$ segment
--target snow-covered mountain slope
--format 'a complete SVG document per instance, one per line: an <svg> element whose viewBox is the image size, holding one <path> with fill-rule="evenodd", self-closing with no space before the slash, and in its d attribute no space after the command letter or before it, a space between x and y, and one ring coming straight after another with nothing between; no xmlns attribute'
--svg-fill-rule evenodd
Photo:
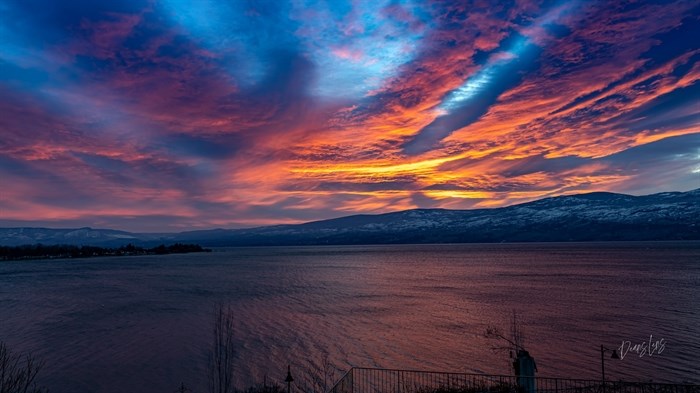
<svg viewBox="0 0 700 393"><path fill-rule="evenodd" d="M421 209L376 215L356 215L295 225L280 225L249 229L200 231L165 234L137 234L113 230L77 229L11 228L0 229L0 245L13 245L33 243L114 245L130 243L147 244L181 242L194 242L209 246L244 245L284 245L479 242L556 241L637 240L700 240L700 189L687 192L671 192L642 196L634 196L601 192L548 198L528 203L501 208L468 210Z"/></svg>
<svg viewBox="0 0 700 393"><path fill-rule="evenodd" d="M224 243L233 244L347 244L370 243L429 243L462 242L631 240L681 240L700 239L700 189L688 192L666 193L638 197L611 193L595 193L549 198L509 207L492 209L464 210L420 209L379 215L360 215L296 225L259 228L235 233Z"/></svg>

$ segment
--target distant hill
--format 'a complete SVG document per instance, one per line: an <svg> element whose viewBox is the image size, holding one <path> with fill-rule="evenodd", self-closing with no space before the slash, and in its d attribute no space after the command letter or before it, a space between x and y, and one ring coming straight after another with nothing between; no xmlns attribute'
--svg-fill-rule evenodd
<svg viewBox="0 0 700 393"><path fill-rule="evenodd" d="M196 243L206 246L315 245L332 244L391 244L426 243L593 241L652 240L700 240L700 189L686 192L670 192L641 196L599 192L549 198L502 208L465 210L419 209L376 215L356 215L301 224L269 226L249 229L226 230L221 229L175 233L143 234L104 229L0 228L0 245L45 244L57 244L115 246L131 243L141 245L181 242Z"/></svg>

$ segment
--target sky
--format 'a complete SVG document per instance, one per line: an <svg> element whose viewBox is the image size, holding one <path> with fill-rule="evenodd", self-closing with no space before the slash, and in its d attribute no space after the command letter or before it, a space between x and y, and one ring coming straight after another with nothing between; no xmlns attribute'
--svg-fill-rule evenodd
<svg viewBox="0 0 700 393"><path fill-rule="evenodd" d="M700 188L700 3L696 1L392 1L63 0L0 0L0 226L90 227L152 232L210 228L232 228L311 221L360 213L374 214L417 208L471 209L505 206L551 196L597 191L643 194Z"/></svg>

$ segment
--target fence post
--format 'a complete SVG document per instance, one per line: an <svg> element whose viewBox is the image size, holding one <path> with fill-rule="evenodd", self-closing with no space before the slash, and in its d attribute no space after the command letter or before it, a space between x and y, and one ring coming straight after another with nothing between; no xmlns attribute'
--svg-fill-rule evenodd
<svg viewBox="0 0 700 393"><path fill-rule="evenodd" d="M349 393L355 393L354 386L354 375L355 369L353 366L350 371L348 375Z"/></svg>

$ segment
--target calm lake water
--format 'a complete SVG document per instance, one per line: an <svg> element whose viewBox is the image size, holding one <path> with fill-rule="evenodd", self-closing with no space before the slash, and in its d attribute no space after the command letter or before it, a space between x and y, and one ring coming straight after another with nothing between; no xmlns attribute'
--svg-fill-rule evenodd
<svg viewBox="0 0 700 393"><path fill-rule="evenodd" d="M665 339L664 352L641 357L631 351L621 360L606 360L606 374L609 379L700 382L700 243L600 243L594 244L427 245L218 249L208 254L104 258L0 263L0 338L16 351L30 351L46 361L41 380L54 392L174 392L182 381L196 392L205 392L206 354L212 338L212 315L216 303L229 303L236 316L237 346L236 381L240 388L261 381L282 382L289 362L298 384L307 384L305 375L320 369L325 359L337 369L336 377L352 365L358 366L503 374L511 374L508 353L496 353L489 348L499 344L482 336L489 324L509 330L509 319L514 310L520 315L528 349L537 361L540 376L600 379L600 345L618 348L625 339L634 344Z"/></svg>

